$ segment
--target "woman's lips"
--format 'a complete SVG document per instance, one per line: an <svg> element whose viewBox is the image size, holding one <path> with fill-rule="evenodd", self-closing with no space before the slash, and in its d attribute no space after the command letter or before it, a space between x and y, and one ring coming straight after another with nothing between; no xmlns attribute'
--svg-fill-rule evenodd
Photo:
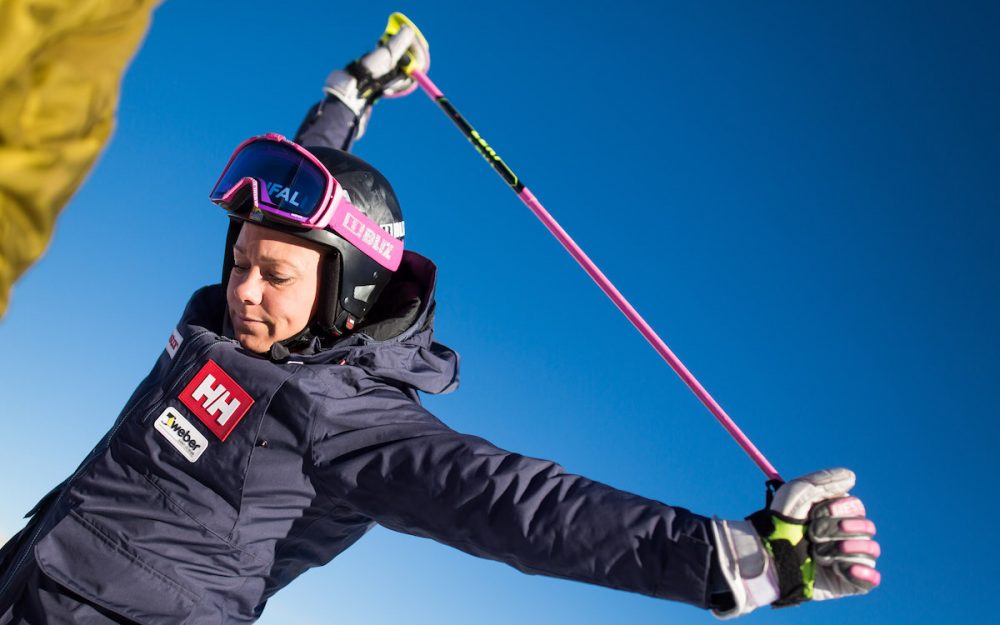
<svg viewBox="0 0 1000 625"><path fill-rule="evenodd" d="M238 315L237 318L238 323L247 326L255 324L267 325L264 321L252 318L241 316L243 315Z"/></svg>

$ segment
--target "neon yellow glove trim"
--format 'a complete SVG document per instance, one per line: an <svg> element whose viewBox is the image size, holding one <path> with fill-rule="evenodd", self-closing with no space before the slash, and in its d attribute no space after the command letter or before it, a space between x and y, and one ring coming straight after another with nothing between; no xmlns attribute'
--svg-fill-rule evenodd
<svg viewBox="0 0 1000 625"><path fill-rule="evenodd" d="M805 539L806 529L805 524L791 523L772 515L774 530L765 542L767 549L771 552L770 540L786 540L793 546L797 546ZM812 599L815 579L815 567L812 558L808 556L800 566L803 582L806 588L805 595L807 599Z"/></svg>

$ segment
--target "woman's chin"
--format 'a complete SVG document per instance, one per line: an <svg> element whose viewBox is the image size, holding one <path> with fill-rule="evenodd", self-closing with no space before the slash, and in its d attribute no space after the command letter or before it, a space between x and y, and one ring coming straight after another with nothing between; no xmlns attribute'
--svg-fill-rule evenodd
<svg viewBox="0 0 1000 625"><path fill-rule="evenodd" d="M264 337L253 334L246 334L237 332L236 338L245 349L257 353L262 353L266 352L270 349L273 342L269 337Z"/></svg>

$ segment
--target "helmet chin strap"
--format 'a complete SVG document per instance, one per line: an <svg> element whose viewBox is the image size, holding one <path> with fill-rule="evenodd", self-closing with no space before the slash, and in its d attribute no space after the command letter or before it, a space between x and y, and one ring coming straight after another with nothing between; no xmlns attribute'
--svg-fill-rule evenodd
<svg viewBox="0 0 1000 625"><path fill-rule="evenodd" d="M292 336L281 341L275 342L266 353L267 357L274 361L282 361L288 358L293 353L301 353L301 350L311 347L315 339L312 329L312 323L300 332Z"/></svg>

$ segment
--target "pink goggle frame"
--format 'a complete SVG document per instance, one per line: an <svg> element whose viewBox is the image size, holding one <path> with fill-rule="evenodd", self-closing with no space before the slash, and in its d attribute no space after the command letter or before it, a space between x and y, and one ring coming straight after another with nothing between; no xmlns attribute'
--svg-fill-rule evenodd
<svg viewBox="0 0 1000 625"><path fill-rule="evenodd" d="M249 189L252 206L249 217L254 221L262 221L266 218L302 227L332 230L386 269L395 271L401 262L404 243L392 236L350 202L347 192L315 156L297 144L275 132L247 139L236 148L210 194L210 200L229 211L243 210L246 205L242 202L243 192ZM268 194L268 181L261 176L268 166L268 153L250 154L259 151L259 147L274 147L273 154L279 155L284 167L295 166L296 176L300 170L305 173L306 185L314 198L305 209L299 207L299 212L283 211L282 204ZM232 171L236 162L245 171Z"/></svg>

